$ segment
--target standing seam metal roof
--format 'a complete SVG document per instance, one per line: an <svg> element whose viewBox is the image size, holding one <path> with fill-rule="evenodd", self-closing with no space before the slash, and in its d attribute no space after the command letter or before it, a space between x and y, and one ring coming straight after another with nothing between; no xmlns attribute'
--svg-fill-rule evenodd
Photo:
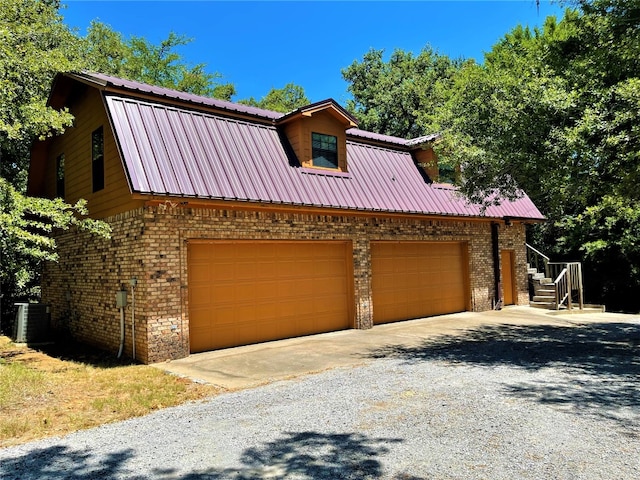
<svg viewBox="0 0 640 480"><path fill-rule="evenodd" d="M490 207L483 213L479 206L469 204L459 196L454 188L425 183L409 151L370 145L353 140L358 137L399 145L408 141L353 129L347 143L348 174L334 174L329 171L305 169L291 164L275 126L238 119L106 93L106 103L121 150L133 191L138 193L307 206L315 206L378 212L410 213L473 217L544 219L542 215L527 196ZM432 141L434 135L415 140ZM148 87L153 94L158 87Z"/></svg>

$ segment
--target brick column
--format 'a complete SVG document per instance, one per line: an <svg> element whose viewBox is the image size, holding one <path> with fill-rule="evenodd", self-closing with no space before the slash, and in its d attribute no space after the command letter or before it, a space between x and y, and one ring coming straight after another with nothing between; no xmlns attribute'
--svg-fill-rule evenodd
<svg viewBox="0 0 640 480"><path fill-rule="evenodd" d="M353 253L354 275L356 309L355 328L364 329L373 328L372 292L371 287L371 253L369 240L365 239L355 239L353 245Z"/></svg>

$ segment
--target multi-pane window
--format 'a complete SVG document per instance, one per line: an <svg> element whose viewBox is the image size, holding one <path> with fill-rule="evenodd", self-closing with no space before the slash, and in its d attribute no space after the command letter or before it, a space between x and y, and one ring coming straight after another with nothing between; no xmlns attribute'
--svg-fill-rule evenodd
<svg viewBox="0 0 640 480"><path fill-rule="evenodd" d="M56 196L64 199L65 195L65 168L64 164L65 160L64 154L60 154L56 159Z"/></svg>
<svg viewBox="0 0 640 480"><path fill-rule="evenodd" d="M92 133L92 180L93 192L96 192L104 188L104 142L103 127L101 126Z"/></svg>
<svg viewBox="0 0 640 480"><path fill-rule="evenodd" d="M337 145L337 137L335 136L316 133L312 133L312 150L313 166L318 167L332 168L336 169L339 167Z"/></svg>

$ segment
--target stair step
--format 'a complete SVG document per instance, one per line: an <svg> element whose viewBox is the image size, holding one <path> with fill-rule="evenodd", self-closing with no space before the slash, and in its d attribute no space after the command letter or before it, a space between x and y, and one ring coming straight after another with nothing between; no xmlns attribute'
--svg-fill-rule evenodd
<svg viewBox="0 0 640 480"><path fill-rule="evenodd" d="M554 284L553 279L546 277L545 277L543 273L539 273L531 276L532 279L534 284L549 284L553 285Z"/></svg>
<svg viewBox="0 0 640 480"><path fill-rule="evenodd" d="M541 308L545 309L554 310L556 309L555 304L555 302L550 303L548 302L542 302L530 301L530 306L534 308Z"/></svg>
<svg viewBox="0 0 640 480"><path fill-rule="evenodd" d="M529 266L527 270L529 275L534 275L538 274L538 272L536 268L529 268Z"/></svg>
<svg viewBox="0 0 640 480"><path fill-rule="evenodd" d="M537 296L549 298L554 298L555 300L555 291L535 291L533 296Z"/></svg>
<svg viewBox="0 0 640 480"><path fill-rule="evenodd" d="M553 295L534 295L533 297L533 302L551 303L555 304L555 294Z"/></svg>
<svg viewBox="0 0 640 480"><path fill-rule="evenodd" d="M555 285L553 284L534 284L534 289L536 292L541 291L555 292Z"/></svg>

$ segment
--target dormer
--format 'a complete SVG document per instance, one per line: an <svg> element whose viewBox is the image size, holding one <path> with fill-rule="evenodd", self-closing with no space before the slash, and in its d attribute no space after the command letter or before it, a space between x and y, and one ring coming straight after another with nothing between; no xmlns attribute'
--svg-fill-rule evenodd
<svg viewBox="0 0 640 480"><path fill-rule="evenodd" d="M433 149L433 145L441 138L436 134L420 137L405 141L410 150L413 158L416 164L429 179L430 181L438 183L454 183L457 173L452 169L439 165L438 159Z"/></svg>
<svg viewBox="0 0 640 480"><path fill-rule="evenodd" d="M332 99L329 99L299 108L278 119L276 123L283 131L303 168L340 172L347 172L346 130L357 126L356 119Z"/></svg>

